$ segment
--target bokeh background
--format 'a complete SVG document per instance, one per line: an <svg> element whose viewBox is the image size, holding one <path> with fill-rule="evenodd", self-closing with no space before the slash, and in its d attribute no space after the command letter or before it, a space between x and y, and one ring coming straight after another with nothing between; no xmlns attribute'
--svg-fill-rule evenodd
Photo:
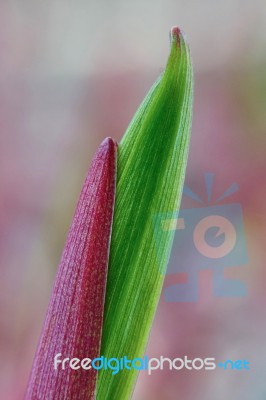
<svg viewBox="0 0 266 400"><path fill-rule="evenodd" d="M157 76L164 68L169 49L168 33L171 26L178 25L185 31L190 43L195 72L195 99L192 137L186 183L197 193L205 197L204 172L215 172L214 199L219 197L232 182L237 182L240 189L227 200L242 204L249 261L245 266L236 266L226 272L246 283L249 294L243 298L217 298L213 296L211 271L199 273L200 295L197 303L168 303L162 296L146 353L151 357L165 356L174 358L179 356L245 359L251 362L251 371L158 371L149 377L146 372L140 373L133 400L213 400L228 399L261 400L266 398L265 374L266 370L266 270L264 258L266 229L266 195L265 182L266 164L265 113L266 91L266 4L264 0L155 0L71 1L1 0L0 7L0 328L0 398L4 400L22 399L59 259L78 195L94 152L104 137L111 136L119 141L138 105ZM192 202L189 207L198 206Z"/></svg>

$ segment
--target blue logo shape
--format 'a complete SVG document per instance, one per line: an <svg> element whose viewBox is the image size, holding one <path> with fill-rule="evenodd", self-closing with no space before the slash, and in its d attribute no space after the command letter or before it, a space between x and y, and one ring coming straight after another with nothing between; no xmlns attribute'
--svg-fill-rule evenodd
<svg viewBox="0 0 266 400"><path fill-rule="evenodd" d="M244 232L242 208L238 202L233 204L217 205L187 209L182 209L178 212L157 214L154 221L156 243L158 250L158 259L159 265L163 265L165 260L160 260L160 247L163 243L166 236L172 238L173 246L166 273L168 275L183 273L187 273L187 282L173 285L166 287L164 295L167 302L197 302L199 297L199 272L203 270L211 270L213 274L213 292L216 297L241 297L247 294L247 288L240 280L224 279L224 268L234 267L247 264L248 260ZM207 197L210 203L214 174L207 173L205 178ZM203 202L192 190L186 187L183 193L202 204ZM238 186L234 183L218 200L222 200L237 190Z"/></svg>

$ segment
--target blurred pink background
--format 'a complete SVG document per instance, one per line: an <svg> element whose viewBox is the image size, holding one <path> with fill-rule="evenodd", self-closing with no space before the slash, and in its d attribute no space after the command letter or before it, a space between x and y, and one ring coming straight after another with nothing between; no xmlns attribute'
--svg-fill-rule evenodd
<svg viewBox="0 0 266 400"><path fill-rule="evenodd" d="M249 260L248 266L234 270L234 275L246 283L249 295L244 298L215 298L212 294L211 273L203 272L200 278L200 301L192 304L160 302L147 349L149 357L208 357L246 359L251 362L251 371L158 371L151 375L141 372L133 400L210 400L231 399L258 400L266 398L265 372L266 290L265 247L266 201L265 177L266 165L266 112L266 3L261 0L189 1L185 0L123 1L34 1L2 0L0 6L0 267L0 398L7 400L22 399L50 293L52 283L79 192L94 152L106 135L120 140L138 105L157 76L164 68L169 50L168 33L171 26L178 25L185 31L190 43L195 72L195 99L192 138L186 182L196 193L204 193L203 173L215 172L216 194L220 195L233 182L238 182L240 189L230 200L242 203Z"/></svg>

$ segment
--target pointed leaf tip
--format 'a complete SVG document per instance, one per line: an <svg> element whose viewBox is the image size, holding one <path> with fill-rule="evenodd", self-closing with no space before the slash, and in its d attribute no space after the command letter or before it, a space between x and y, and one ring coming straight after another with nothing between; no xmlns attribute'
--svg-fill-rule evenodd
<svg viewBox="0 0 266 400"><path fill-rule="evenodd" d="M179 42L180 38L180 37L182 34L182 33L179 27L175 26L176 27L172 27L170 31L170 37L171 41L175 40Z"/></svg>
<svg viewBox="0 0 266 400"><path fill-rule="evenodd" d="M102 142L100 146L100 148L107 148L111 150L112 148L112 150L117 149L118 145L117 145L116 141L115 141L110 137L106 137L108 138L105 138Z"/></svg>
<svg viewBox="0 0 266 400"><path fill-rule="evenodd" d="M117 145L110 137L103 141L96 153L83 186L59 266L40 340L34 361L25 399L27 400L46 399L61 400L66 399L79 399L90 400L95 399L96 370L92 369L88 370L81 369L75 370L68 367L63 371L61 363L55 371L54 360L56 354L61 353L59 359L63 360L65 357L82 359L87 356L92 359L99 356L102 328L106 281L116 184L116 163Z"/></svg>

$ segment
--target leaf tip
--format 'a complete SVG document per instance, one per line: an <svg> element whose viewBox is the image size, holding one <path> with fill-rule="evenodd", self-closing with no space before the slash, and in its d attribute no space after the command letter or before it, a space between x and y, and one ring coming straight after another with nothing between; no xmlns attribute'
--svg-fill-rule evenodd
<svg viewBox="0 0 266 400"><path fill-rule="evenodd" d="M104 159L107 157L109 160L109 166L110 170L116 171L117 156L117 152L118 146L117 142L110 137L106 137L108 138L104 139L99 147L98 152L97 154L98 158L102 158Z"/></svg>
<svg viewBox="0 0 266 400"><path fill-rule="evenodd" d="M179 27L175 26L173 26L170 31L170 40L171 44L176 43L179 47L181 39L187 43L186 35L184 33Z"/></svg>
<svg viewBox="0 0 266 400"><path fill-rule="evenodd" d="M108 138L105 138L102 142L100 146L101 149L112 150L110 149L116 150L118 145L116 141L110 137L106 137Z"/></svg>
<svg viewBox="0 0 266 400"><path fill-rule="evenodd" d="M178 44L180 43L180 37L182 34L180 28L176 26L175 26L171 28L169 36L170 36L170 40L171 44L174 42Z"/></svg>

